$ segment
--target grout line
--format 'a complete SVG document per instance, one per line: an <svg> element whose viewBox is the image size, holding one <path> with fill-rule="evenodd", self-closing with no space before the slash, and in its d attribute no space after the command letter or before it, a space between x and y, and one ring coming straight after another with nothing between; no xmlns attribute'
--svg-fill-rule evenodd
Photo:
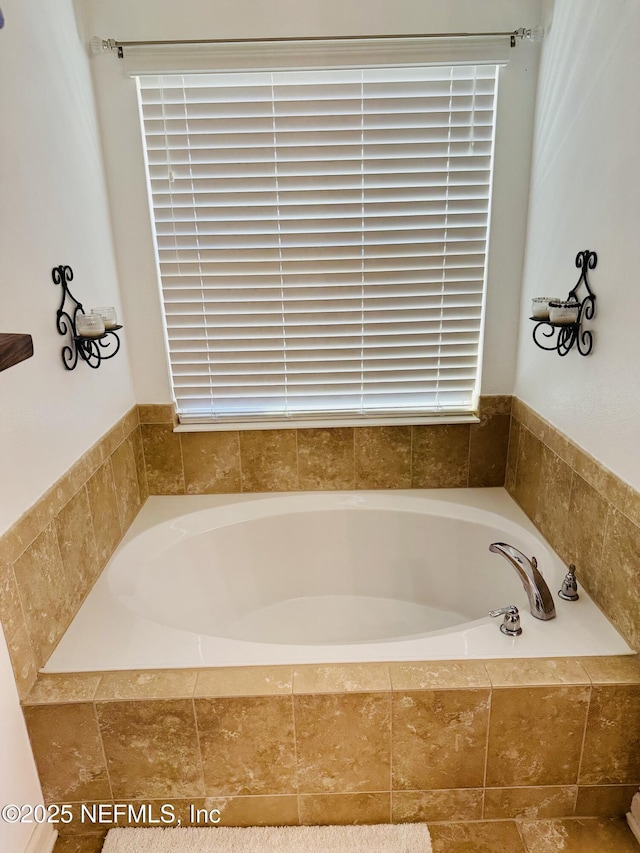
<svg viewBox="0 0 640 853"><path fill-rule="evenodd" d="M574 806L574 815L575 813L575 808L577 805L578 787L580 783L580 779L584 757L584 752L585 746L590 713L593 694L593 685L589 684L589 697L587 703L584 728L580 753L576 777L576 803Z"/></svg>
<svg viewBox="0 0 640 853"><path fill-rule="evenodd" d="M200 776L202 795L206 800L207 794L204 776L204 762L202 753L198 720L195 704L195 696L191 695L191 701L195 727L196 741L200 771ZM195 690L195 681L194 683L194 692Z"/></svg>

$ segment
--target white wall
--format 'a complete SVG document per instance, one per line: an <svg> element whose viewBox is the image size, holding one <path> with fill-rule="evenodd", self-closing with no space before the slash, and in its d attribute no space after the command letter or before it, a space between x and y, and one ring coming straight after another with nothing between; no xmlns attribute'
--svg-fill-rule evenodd
<svg viewBox="0 0 640 853"><path fill-rule="evenodd" d="M640 352L638 327L640 307L638 272L640 265L640 111L637 86L640 79L640 3L621 0L555 0L543 44L534 147L531 199L523 292L521 331L515 394L634 487L640 490ZM589 278L597 299L597 315L589 325L594 331L594 350L588 358L571 351L565 358L539 350L531 339L530 298L535 295L566 295L579 279L574 263L576 252L587 249L598 252L598 265Z"/></svg>
<svg viewBox="0 0 640 853"><path fill-rule="evenodd" d="M540 23L540 0L456 0L306 0L273 0L267 3L256 0L189 0L179 3L168 0L86 0L87 23L92 35L121 40L189 38L233 38L397 34L462 31L512 31L521 26L527 27ZM113 225L125 303L132 333L129 340L138 402L171 402L165 355L134 82L125 76L122 65L113 54L95 57L92 61L113 216ZM520 291L528 197L530 156L539 46L524 42L514 49L507 72L502 77L496 148L498 165L495 178L492 243L489 266L487 329L483 369L482 393L511 393L514 382Z"/></svg>
<svg viewBox="0 0 640 853"><path fill-rule="evenodd" d="M0 36L0 331L31 333L35 351L33 358L0 373L2 416L0 420L0 535L60 476L135 403L124 334L123 348L116 358L93 371L83 362L72 373L63 368L60 352L65 341L56 331L56 313L60 299L60 287L54 286L50 272L55 265L68 264L75 270L74 294L86 306L120 304L100 146L89 67L83 41L77 29L71 0L2 0L6 22Z"/></svg>
<svg viewBox="0 0 640 853"><path fill-rule="evenodd" d="M0 34L0 331L31 333L36 354L30 359L0 373L0 535L135 402L126 351L95 372L82 363L73 373L64 370L60 355L63 340L54 328L60 295L51 278L51 267L69 263L76 274L77 296L87 307L98 304L120 304L88 61L77 29L71 0L1 0L6 23ZM0 803L37 804L42 799L4 638L0 635ZM0 822L0 850L7 853L21 853L28 842L33 826Z"/></svg>

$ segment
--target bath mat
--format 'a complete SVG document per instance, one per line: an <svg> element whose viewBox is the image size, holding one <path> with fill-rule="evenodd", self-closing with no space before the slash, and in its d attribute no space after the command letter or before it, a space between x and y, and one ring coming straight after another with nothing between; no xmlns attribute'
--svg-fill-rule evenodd
<svg viewBox="0 0 640 853"><path fill-rule="evenodd" d="M252 827L246 828L115 828L108 833L101 853L432 853L429 831L425 824L381 824L361 826Z"/></svg>

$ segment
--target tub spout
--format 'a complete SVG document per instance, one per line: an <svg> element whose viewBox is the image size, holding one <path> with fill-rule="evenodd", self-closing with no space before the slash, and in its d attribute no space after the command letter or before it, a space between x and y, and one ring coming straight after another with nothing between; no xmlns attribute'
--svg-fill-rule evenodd
<svg viewBox="0 0 640 853"><path fill-rule="evenodd" d="M531 613L535 618L546 621L556 617L553 599L550 591L540 572L538 571L535 556L530 559L517 549L505 543L496 542L488 546L491 552L500 554L505 557L519 575L528 597Z"/></svg>

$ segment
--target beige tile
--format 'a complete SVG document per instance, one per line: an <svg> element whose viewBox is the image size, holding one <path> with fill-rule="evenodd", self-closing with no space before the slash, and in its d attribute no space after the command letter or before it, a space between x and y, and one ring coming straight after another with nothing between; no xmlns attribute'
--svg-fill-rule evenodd
<svg viewBox="0 0 640 853"><path fill-rule="evenodd" d="M569 509L570 523L567 528L567 547L570 559L576 566L578 581L583 583L589 592L597 598L599 590L599 575L601 567L605 527L609 505L596 490L575 473L573 477Z"/></svg>
<svg viewBox="0 0 640 853"><path fill-rule="evenodd" d="M252 667L241 667L218 668L199 671L194 693L195 697L206 698L244 696L290 695L292 691L293 673L292 667L286 666L262 666Z"/></svg>
<svg viewBox="0 0 640 853"><path fill-rule="evenodd" d="M578 449L573 466L578 475L591 485L604 498L620 510L624 510L625 500L628 495L627 485L601 464L582 449Z"/></svg>
<svg viewBox="0 0 640 853"><path fill-rule="evenodd" d="M293 677L293 693L298 694L338 693L387 691L391 688L389 669L386 664L368 663L360 664L339 664L298 666L294 668Z"/></svg>
<svg viewBox="0 0 640 853"><path fill-rule="evenodd" d="M221 814L220 824L226 826L285 826L298 825L298 798L294 795L262 795L258 796L223 797L207 798L204 802L205 809L218 809Z"/></svg>
<svg viewBox="0 0 640 853"><path fill-rule="evenodd" d="M458 789L422 791L393 791L392 796L392 819L393 823L441 821L467 821L482 819L483 799L484 790L480 788L470 789Z"/></svg>
<svg viewBox="0 0 640 853"><path fill-rule="evenodd" d="M294 716L295 722L299 789L301 793L357 793L389 790L390 774L390 698L388 694L353 694L294 695Z"/></svg>
<svg viewBox="0 0 640 853"><path fill-rule="evenodd" d="M481 424L470 424L469 469L469 487L486 487L503 486L505 482L511 418L509 413L494 413L482 416Z"/></svg>
<svg viewBox="0 0 640 853"><path fill-rule="evenodd" d="M546 687L493 688L492 695L486 778L486 785L490 787L541 786L572 785L576 783L586 719L590 688L579 686L544 686Z"/></svg>
<svg viewBox="0 0 640 853"><path fill-rule="evenodd" d="M24 714L44 796L47 802L66 803L99 800L112 800L93 705L89 703L33 706L24 708Z"/></svg>
<svg viewBox="0 0 640 853"><path fill-rule="evenodd" d="M0 539L0 560L9 563L15 562L53 520L64 503L55 497L55 489L51 489L26 512L19 519Z"/></svg>
<svg viewBox="0 0 640 853"><path fill-rule="evenodd" d="M637 525L640 525L640 493L629 485L626 491L623 510L626 516Z"/></svg>
<svg viewBox="0 0 640 853"><path fill-rule="evenodd" d="M562 853L637 853L638 844L624 820L617 819L595 818L570 818L562 820L532 821L521 821L520 826L521 832L527 846L528 853L549 853L553 851L562 851Z"/></svg>
<svg viewBox="0 0 640 853"><path fill-rule="evenodd" d="M355 488L360 489L411 488L411 426L391 426L389 427L359 427L355 429Z"/></svg>
<svg viewBox="0 0 640 853"><path fill-rule="evenodd" d="M174 432L171 424L142 424L140 428L146 468L149 493L153 495L174 494L183 494L185 490L180 434Z"/></svg>
<svg viewBox="0 0 640 853"><path fill-rule="evenodd" d="M111 463L110 459L102 465L87 483L87 490L93 523L99 565L104 566L113 553L122 535L118 510L118 505Z"/></svg>
<svg viewBox="0 0 640 853"><path fill-rule="evenodd" d="M527 853L514 821L490 822L460 823L446 823L434 824L429 826L431 836L433 853L506 853Z"/></svg>
<svg viewBox="0 0 640 853"><path fill-rule="evenodd" d="M116 449L120 446L127 436L124 429L124 424L122 419L114 424L101 438L98 444L101 447L103 460L105 460L114 453Z"/></svg>
<svg viewBox="0 0 640 853"><path fill-rule="evenodd" d="M509 434L509 441L506 470L505 475L505 488L513 498L515 491L520 434L522 429L518 421L512 415Z"/></svg>
<svg viewBox="0 0 640 853"><path fill-rule="evenodd" d="M53 853L100 853L104 842L106 831L101 831L94 833L85 833L81 835L71 836L59 836L55 844Z"/></svg>
<svg viewBox="0 0 640 853"><path fill-rule="evenodd" d="M18 692L20 698L24 698L29 693L33 686L37 676L39 665L36 654L29 634L26 627L21 629L11 636L5 635Z"/></svg>
<svg viewBox="0 0 640 853"><path fill-rule="evenodd" d="M114 798L134 799L168 797L188 798L204 795L201 765L192 699L152 700L125 702L97 702L96 709Z"/></svg>
<svg viewBox="0 0 640 853"><path fill-rule="evenodd" d="M196 699L195 704L204 772L206 796L225 795L258 795L296 793L295 754L292 701L290 696L270 696L204 699Z"/></svg>
<svg viewBox="0 0 640 853"><path fill-rule="evenodd" d="M596 601L631 646L636 650L640 648L640 573L637 569L640 565L640 529L624 515L616 509L610 509L604 537L603 554L597 579L591 581Z"/></svg>
<svg viewBox="0 0 640 853"><path fill-rule="evenodd" d="M467 487L469 477L470 424L452 424L450 425L417 425L412 427L412 464L411 487L416 488L442 488Z"/></svg>
<svg viewBox="0 0 640 853"><path fill-rule="evenodd" d="M100 679L100 675L89 673L61 674L48 674L40 673L36 683L22 704L30 705L81 702L87 703L93 701Z"/></svg>
<svg viewBox="0 0 640 853"><path fill-rule="evenodd" d="M588 817L622 817L629 811L632 798L638 790L638 784L634 785L579 786L576 807L576 815Z"/></svg>
<svg viewBox="0 0 640 853"><path fill-rule="evenodd" d="M66 505L57 516L55 522L56 533L64 570L65 588L71 611L70 615L74 615L99 574L101 567L99 560L93 526L93 520L87 490L83 486Z"/></svg>
<svg viewBox="0 0 640 853"><path fill-rule="evenodd" d="M567 526L569 522L569 506L573 474L572 469L545 445L542 450L542 457L538 498L534 522L543 535L564 560L568 560L569 556L566 540L567 536Z"/></svg>
<svg viewBox="0 0 640 853"><path fill-rule="evenodd" d="M129 436L139 425L139 416L138 407L136 403L122 418L123 433L124 437Z"/></svg>
<svg viewBox="0 0 640 853"><path fill-rule="evenodd" d="M593 686L579 779L580 785L625 784L640 784L640 685Z"/></svg>
<svg viewBox="0 0 640 853"><path fill-rule="evenodd" d="M131 434L130 438L133 446L134 456L140 494L140 500L143 505L149 496L149 491L145 461L140 427L137 427Z"/></svg>
<svg viewBox="0 0 640 853"><path fill-rule="evenodd" d="M298 489L297 435L294 429L277 429L275 430L248 430L240 432L240 445L242 476L242 492L253 492L289 491Z"/></svg>
<svg viewBox="0 0 640 853"><path fill-rule="evenodd" d="M26 628L23 610L21 605L17 583L12 565L0 561L0 619L7 640Z"/></svg>
<svg viewBox="0 0 640 853"><path fill-rule="evenodd" d="M185 489L187 494L237 493L241 492L240 443L238 431L202 432L184 433L180 434L184 467Z"/></svg>
<svg viewBox="0 0 640 853"><path fill-rule="evenodd" d="M512 395L484 395L480 397L478 411L481 420L488 419L497 415L504 415L511 417L513 401Z"/></svg>
<svg viewBox="0 0 640 853"><path fill-rule="evenodd" d="M104 673L95 696L96 700L174 699L192 697L197 676L197 670L186 670L133 671L111 672Z"/></svg>
<svg viewBox="0 0 640 853"><path fill-rule="evenodd" d="M388 791L378 793L350 794L300 794L299 800L300 824L305 825L355 825L389 823L391 810L390 801L392 796Z"/></svg>
<svg viewBox="0 0 640 853"><path fill-rule="evenodd" d="M550 786L543 787L488 788L485 792L484 809L483 819L500 819L521 817L535 819L573 816L577 792L577 786Z"/></svg>
<svg viewBox="0 0 640 853"><path fill-rule="evenodd" d="M613 684L617 683L640 684L640 658L636 655L627 655L623 656L598 656L581 658L581 662L593 684Z"/></svg>
<svg viewBox="0 0 640 853"><path fill-rule="evenodd" d="M55 531L52 523L41 533L14 564L14 569L19 593L25 615L26 626L31 639L38 666L44 664L67 626L71 613L69 600L66 589L66 579Z"/></svg>
<svg viewBox="0 0 640 853"><path fill-rule="evenodd" d="M299 488L303 490L320 490L353 489L355 484L354 463L354 430L350 428L298 429L298 448Z"/></svg>
<svg viewBox="0 0 640 853"><path fill-rule="evenodd" d="M430 662L402 663L392 663L389 666L393 691L473 688L490 687L490 681L485 668L485 662L477 661L434 661Z"/></svg>
<svg viewBox="0 0 640 853"><path fill-rule="evenodd" d="M553 659L535 658L536 659L490 660L484 662L493 687L506 687L568 684L579 685L586 685L590 684L590 679L580 661L574 658L557 658Z"/></svg>
<svg viewBox="0 0 640 853"><path fill-rule="evenodd" d="M483 785L485 764L490 693L488 689L468 689L464 690L432 690L416 692L399 692L393 694L392 739L393 764L392 790L420 790L479 787Z"/></svg>
<svg viewBox="0 0 640 853"><path fill-rule="evenodd" d="M541 472L543 449L543 443L531 433L528 429L521 427L518 448L517 466L513 494L514 498L531 520L536 517Z"/></svg>
<svg viewBox="0 0 640 853"><path fill-rule="evenodd" d="M142 504L137 475L134 444L130 436L121 443L111 456L111 462L120 521L122 532L126 531L134 519Z"/></svg>
<svg viewBox="0 0 640 853"><path fill-rule="evenodd" d="M144 424L173 423L173 406L170 404L138 404L138 411L139 423Z"/></svg>

